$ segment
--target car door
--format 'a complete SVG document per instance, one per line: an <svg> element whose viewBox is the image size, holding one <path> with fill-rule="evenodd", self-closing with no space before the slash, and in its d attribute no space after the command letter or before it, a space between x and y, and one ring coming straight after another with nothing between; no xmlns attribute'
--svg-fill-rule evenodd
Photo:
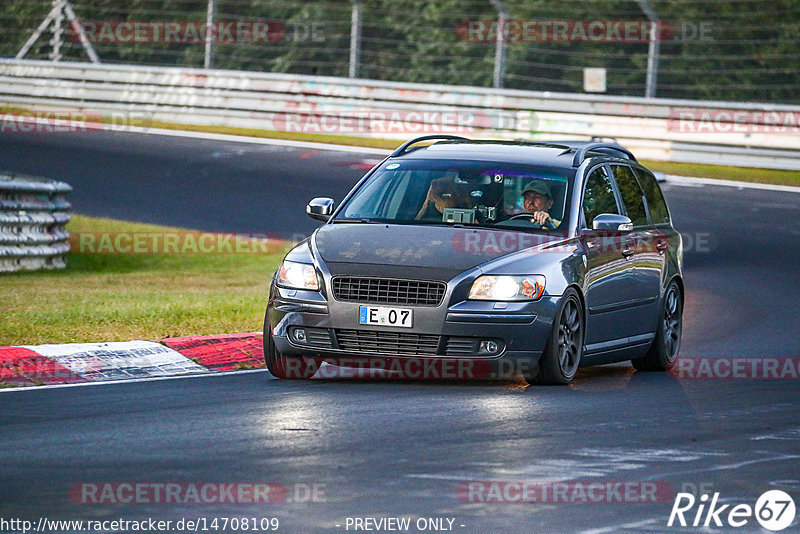
<svg viewBox="0 0 800 534"><path fill-rule="evenodd" d="M633 249L632 264L634 273L633 282L626 305L635 312L630 327L631 344L649 342L655 329L660 291L660 281L664 266L663 257L654 250L655 235L648 214L646 199L632 167L621 164L610 165L625 213L633 222L633 229L628 236L629 244Z"/></svg>
<svg viewBox="0 0 800 534"><path fill-rule="evenodd" d="M626 255L631 249L625 235L601 235L590 232L584 234L584 243L586 258L586 269L584 288L587 307L587 326L585 344L586 354L609 352L626 345L636 317L624 304L634 298L634 271L630 253ZM623 214L620 208L619 197L611 176L609 166L601 165L589 171L585 184L582 198L583 224L585 230L591 230L593 219L600 214Z"/></svg>
<svg viewBox="0 0 800 534"><path fill-rule="evenodd" d="M641 266L637 266L637 275L641 276L641 280L644 285L644 290L649 294L660 295L666 283L668 267L668 259L670 249L677 250L680 242L680 236L672 226L669 212L665 200L654 175L648 171L638 168L634 168L637 178L645 197L645 204L650 224L645 234L647 242L642 253Z"/></svg>

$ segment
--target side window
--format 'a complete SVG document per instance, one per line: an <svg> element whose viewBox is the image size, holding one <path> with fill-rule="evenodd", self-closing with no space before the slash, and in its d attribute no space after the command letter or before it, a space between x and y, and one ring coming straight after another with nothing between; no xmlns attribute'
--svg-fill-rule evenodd
<svg viewBox="0 0 800 534"><path fill-rule="evenodd" d="M599 167L592 171L587 179L584 192L583 203L583 209L586 222L588 228L592 228L592 222L596 216L604 213L615 214L619 214L618 208L614 194L612 185L605 167Z"/></svg>
<svg viewBox="0 0 800 534"><path fill-rule="evenodd" d="M635 169L639 182L642 187L647 203L653 223L657 224L670 222L670 216L662 193L656 179L652 173L639 169Z"/></svg>
<svg viewBox="0 0 800 534"><path fill-rule="evenodd" d="M648 224L647 215L644 204L643 198L643 194L630 167L621 165L612 165L612 171L620 191L621 196L627 212L627 215L631 220L634 226L640 226Z"/></svg>

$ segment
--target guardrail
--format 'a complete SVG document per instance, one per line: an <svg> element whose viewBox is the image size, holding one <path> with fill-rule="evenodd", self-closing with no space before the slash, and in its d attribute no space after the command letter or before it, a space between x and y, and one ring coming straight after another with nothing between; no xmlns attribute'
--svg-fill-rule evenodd
<svg viewBox="0 0 800 534"><path fill-rule="evenodd" d="M65 228L66 223L70 221L71 204L63 197L73 189L66 183L42 178L4 173L0 173L0 273L26 270L57 269L66 267L65 254L69 251L68 234Z"/></svg>
<svg viewBox="0 0 800 534"><path fill-rule="evenodd" d="M150 119L191 124L335 134L370 137L407 138L424 133L453 133L465 135L533 139L584 139L589 136L612 136L643 159L692 162L800 170L800 128L794 120L800 118L800 106L636 98L494 89L268 73L16 60L0 60L0 103L40 110L75 110L106 116L119 128ZM443 120L442 113L450 113L450 122ZM392 117L397 118L397 128L392 129Z"/></svg>

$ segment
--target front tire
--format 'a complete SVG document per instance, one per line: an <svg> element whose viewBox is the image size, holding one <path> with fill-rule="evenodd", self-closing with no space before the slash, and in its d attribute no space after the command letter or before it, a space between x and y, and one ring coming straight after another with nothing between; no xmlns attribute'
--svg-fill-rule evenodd
<svg viewBox="0 0 800 534"><path fill-rule="evenodd" d="M585 323L583 307L577 292L570 287L564 294L554 319L551 333L544 351L537 366L529 373L525 373L525 378L530 384L553 385L561 385L568 384L574 377L582 359L585 333Z"/></svg>
<svg viewBox="0 0 800 534"><path fill-rule="evenodd" d="M314 360L296 356L285 356L280 354L275 345L271 334L265 329L263 345L265 362L268 369L272 375L279 379L310 379L315 373L317 368Z"/></svg>
<svg viewBox="0 0 800 534"><path fill-rule="evenodd" d="M632 365L639 371L667 371L673 367L677 358L680 348L682 327L683 295L677 283L673 281L669 285L665 294L659 318L659 326L654 341L645 356L631 361Z"/></svg>

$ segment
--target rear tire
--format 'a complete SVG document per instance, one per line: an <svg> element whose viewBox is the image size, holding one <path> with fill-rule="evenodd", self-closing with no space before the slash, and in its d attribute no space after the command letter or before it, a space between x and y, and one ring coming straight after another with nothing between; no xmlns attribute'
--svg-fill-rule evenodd
<svg viewBox="0 0 800 534"><path fill-rule="evenodd" d="M266 366L272 375L279 379L310 379L316 371L317 367L314 360L296 356L284 356L279 353L274 343L272 336L265 330L263 345Z"/></svg>
<svg viewBox="0 0 800 534"><path fill-rule="evenodd" d="M681 290L677 283L673 281L669 285L665 293L659 317L659 324L655 339L645 356L630 361L637 371L667 371L673 367L677 358L680 348L682 327L683 297Z"/></svg>
<svg viewBox="0 0 800 534"><path fill-rule="evenodd" d="M577 292L570 287L564 294L554 318L551 333L544 351L537 366L530 372L525 372L525 378L530 384L551 385L566 385L574 378L582 358L585 333L585 322L583 306Z"/></svg>

